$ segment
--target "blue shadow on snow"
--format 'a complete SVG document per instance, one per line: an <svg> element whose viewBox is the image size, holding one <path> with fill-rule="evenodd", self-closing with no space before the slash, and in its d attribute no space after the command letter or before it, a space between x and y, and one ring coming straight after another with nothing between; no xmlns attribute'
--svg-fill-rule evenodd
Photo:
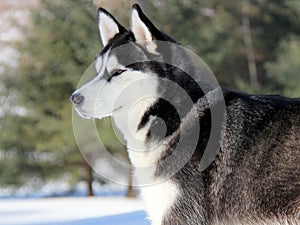
<svg viewBox="0 0 300 225"><path fill-rule="evenodd" d="M88 219L72 221L68 222L51 223L45 223L40 225L150 225L150 223L146 218L147 214L143 211L137 211L135 212L129 213L103 217L97 218Z"/></svg>

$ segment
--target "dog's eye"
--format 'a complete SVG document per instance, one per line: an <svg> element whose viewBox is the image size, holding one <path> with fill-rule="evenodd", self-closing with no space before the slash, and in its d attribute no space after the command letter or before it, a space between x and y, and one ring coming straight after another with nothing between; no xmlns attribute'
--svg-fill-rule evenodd
<svg viewBox="0 0 300 225"><path fill-rule="evenodd" d="M121 74L126 70L122 69L119 69L114 71L113 71L111 76L114 77L112 76L117 76Z"/></svg>
<svg viewBox="0 0 300 225"><path fill-rule="evenodd" d="M115 77L121 74L127 70L124 69L116 69L118 70L113 70L113 71L108 79L108 83L113 77Z"/></svg>

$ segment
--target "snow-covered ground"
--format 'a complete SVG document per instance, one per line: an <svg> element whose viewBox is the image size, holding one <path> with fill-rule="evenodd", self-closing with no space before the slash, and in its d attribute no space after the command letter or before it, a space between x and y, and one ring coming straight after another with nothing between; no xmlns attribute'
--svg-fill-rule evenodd
<svg viewBox="0 0 300 225"><path fill-rule="evenodd" d="M6 199L0 200L0 225L97 225L136 225L148 225L150 224L146 217L141 200L137 199L130 199L122 197L91 197L89 198L69 197L67 198L53 198L31 199Z"/></svg>

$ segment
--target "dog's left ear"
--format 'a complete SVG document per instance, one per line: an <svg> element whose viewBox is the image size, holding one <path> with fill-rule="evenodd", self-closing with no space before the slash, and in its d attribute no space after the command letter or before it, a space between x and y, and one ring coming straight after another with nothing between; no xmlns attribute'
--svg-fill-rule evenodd
<svg viewBox="0 0 300 225"><path fill-rule="evenodd" d="M131 20L131 30L133 33L138 44L142 45L147 51L153 54L157 54L156 50L157 46L154 41L156 39L154 33L159 33L158 29L151 22L142 11L139 5L135 3L132 7Z"/></svg>
<svg viewBox="0 0 300 225"><path fill-rule="evenodd" d="M103 8L99 8L98 11L98 24L100 36L102 41L103 47L107 45L109 41L119 33L126 32L127 30L108 12L104 9Z"/></svg>

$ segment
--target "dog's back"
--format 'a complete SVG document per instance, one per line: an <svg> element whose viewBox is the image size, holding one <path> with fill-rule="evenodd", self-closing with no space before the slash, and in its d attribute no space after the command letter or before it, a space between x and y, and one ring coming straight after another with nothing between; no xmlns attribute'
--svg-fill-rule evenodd
<svg viewBox="0 0 300 225"><path fill-rule="evenodd" d="M266 224L270 225L281 224L300 224L300 99L291 99L279 96L257 96L228 91L223 91L226 103L226 126L221 141L221 149L215 161L203 172L197 171L196 161L190 162L173 178L183 187L183 193L174 206L172 210L165 220L165 224L231 224ZM184 207L189 208L195 207L199 210L179 210ZM191 187L184 184L190 183ZM204 149L196 149L201 152ZM187 176L193 174L192 178Z"/></svg>

